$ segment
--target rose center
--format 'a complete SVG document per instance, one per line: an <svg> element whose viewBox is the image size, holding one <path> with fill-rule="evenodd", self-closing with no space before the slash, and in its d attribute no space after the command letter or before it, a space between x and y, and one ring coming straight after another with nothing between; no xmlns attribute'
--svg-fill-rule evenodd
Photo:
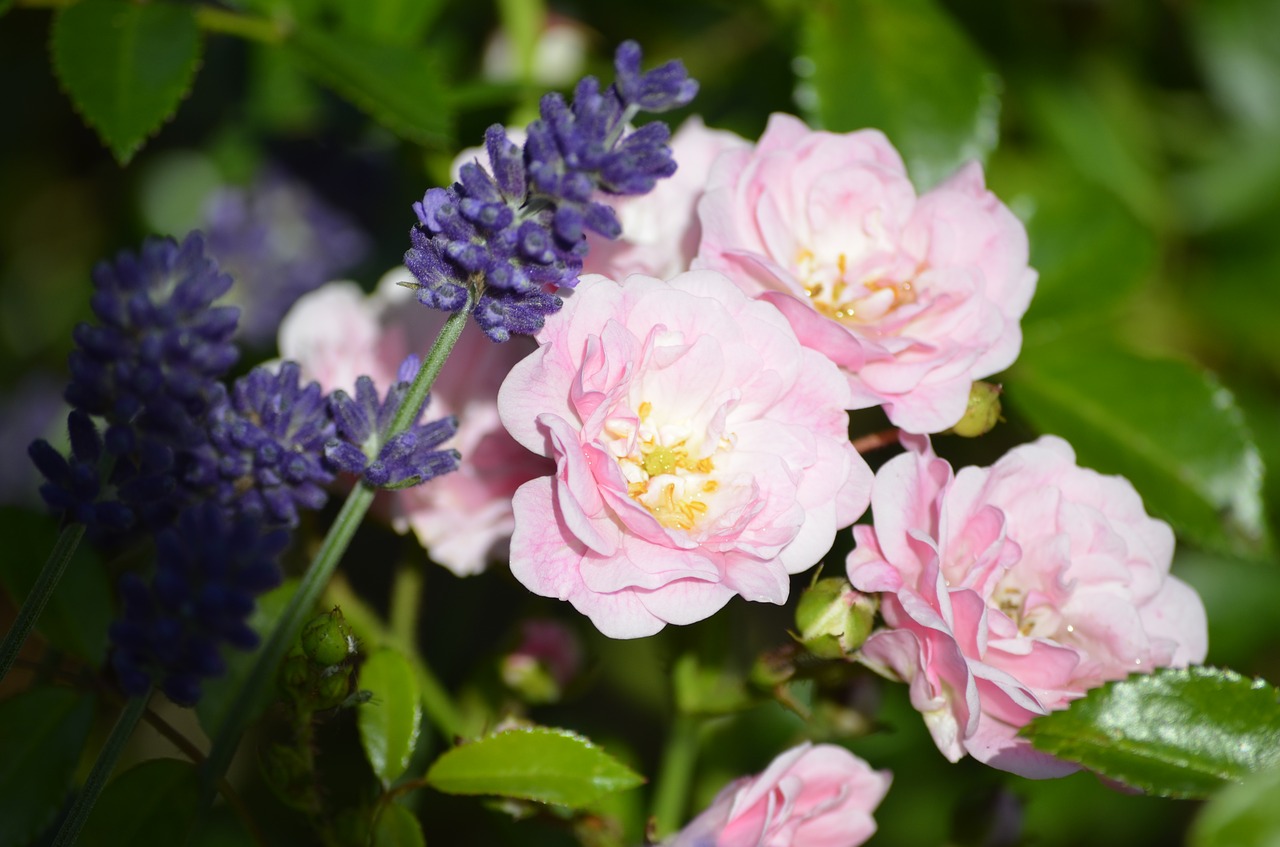
<svg viewBox="0 0 1280 847"><path fill-rule="evenodd" d="M629 433L625 427L615 433L619 466L628 485L628 494L667 528L691 530L708 510L708 499L720 487L713 475L715 468L713 454L728 445L723 443L704 456L689 427L669 423L662 426L652 426L652 404L643 401L636 410L640 425Z"/></svg>
<svg viewBox="0 0 1280 847"><path fill-rule="evenodd" d="M847 254L840 252L834 262L819 259L812 251L803 247L796 256L797 276L802 282L807 297L817 311L825 316L847 324L865 324L879 321L900 307L916 302L917 293L912 279L896 280L886 275L872 274L861 279L851 278Z"/></svg>

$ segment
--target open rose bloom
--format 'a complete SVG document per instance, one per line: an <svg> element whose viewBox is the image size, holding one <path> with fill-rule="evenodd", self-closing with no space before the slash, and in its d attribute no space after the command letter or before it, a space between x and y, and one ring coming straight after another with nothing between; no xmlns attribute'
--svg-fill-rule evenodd
<svg viewBox="0 0 1280 847"><path fill-rule="evenodd" d="M501 345L490 342L476 326L468 325L461 336L450 363L433 386L426 417L458 416L457 434L445 446L458 449L465 458L459 469L424 485L386 494L393 524L401 533L411 528L433 559L460 576L479 573L512 532L511 496L521 483L548 471L545 461L517 445L499 423L496 404L498 387L512 365L533 348L523 337ZM400 365L409 354L428 351L447 315L417 306L411 292L395 283L411 276L401 268L388 273L368 297L352 282L332 282L301 298L285 318L280 329L279 346L282 357L299 362L307 378L317 380L326 391L342 389L352 394L358 374L370 375L382 396L395 379Z"/></svg>
<svg viewBox="0 0 1280 847"><path fill-rule="evenodd" d="M1020 321L1033 294L1037 274L1027 266L1028 248L1024 226L985 188L981 168L971 163L942 184L917 197L899 155L880 132L870 129L842 135L810 130L793 116L774 115L754 149L734 148L717 158L698 210L704 233L694 267L721 270L751 295L763 297L783 311L803 343L825 354L847 372L855 408L883 406L892 423L912 433L940 432L963 417L972 382L1012 365L1021 347Z"/></svg>
<svg viewBox="0 0 1280 847"><path fill-rule="evenodd" d="M710 616L732 597L781 604L788 598L789 576L815 565L830 549L837 529L850 525L867 507L871 473L847 439L848 382L826 358L801 346L785 318L767 303L750 300L718 272L690 272L666 281L634 275L624 283L588 275L539 335L540 349L513 367L498 396L502 422L521 445L555 460L556 473L527 482L515 493L511 564L515 576L534 593L569 601L609 637L648 636L669 623L687 624Z"/></svg>
<svg viewBox="0 0 1280 847"><path fill-rule="evenodd" d="M803 744L781 754L759 775L733 781L718 794L712 805L673 838L663 843L663 847L856 847L870 838L877 828L872 814L890 788L891 776L885 771L873 771L864 761L840 746Z"/></svg>
<svg viewBox="0 0 1280 847"><path fill-rule="evenodd" d="M1036 751L1015 733L1034 717L1062 707L1103 682L1164 666L1180 667L1203 661L1208 646L1204 605L1194 590L1168 573L1175 540L1168 525L1147 515L1130 482L1077 467L1071 448L1063 440L1049 436L1012 450L990 468L966 467L955 474L922 437L904 439L909 451L887 462L876 475L872 498L874 526L855 526L856 547L848 559L848 578L859 591L882 592L882 613L888 628L874 633L862 647L863 662L910 685L911 703L922 712L938 748L953 762L968 754L993 766L1032 778L1060 776L1076 768Z"/></svg>

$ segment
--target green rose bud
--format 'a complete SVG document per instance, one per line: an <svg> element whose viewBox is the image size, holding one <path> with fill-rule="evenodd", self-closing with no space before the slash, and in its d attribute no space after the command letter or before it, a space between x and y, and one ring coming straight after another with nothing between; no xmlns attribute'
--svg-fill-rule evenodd
<svg viewBox="0 0 1280 847"><path fill-rule="evenodd" d="M301 642L304 653L315 664L322 667L329 667L343 662L350 655L356 652L356 641L345 621L340 609L336 607L331 611L318 615L307 623L302 630Z"/></svg>
<svg viewBox="0 0 1280 847"><path fill-rule="evenodd" d="M878 604L876 598L856 592L845 578L831 577L817 580L802 594L796 613L797 639L808 650L819 657L833 659L847 656L862 645L869 634Z"/></svg>
<svg viewBox="0 0 1280 847"><path fill-rule="evenodd" d="M1000 419L1001 411L1000 395L1002 387L979 381L972 385L965 415L949 432L965 437L978 437L990 431Z"/></svg>

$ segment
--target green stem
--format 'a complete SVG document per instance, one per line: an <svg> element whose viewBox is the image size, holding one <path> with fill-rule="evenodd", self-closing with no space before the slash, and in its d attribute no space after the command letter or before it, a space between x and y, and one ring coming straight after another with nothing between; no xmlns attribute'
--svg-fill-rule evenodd
<svg viewBox="0 0 1280 847"><path fill-rule="evenodd" d="M341 608L346 619L359 639L373 647L391 646L403 653L413 667L426 714L442 735L449 740L466 735L464 722L446 689L420 655L413 641L405 642L383 624L376 612L358 597L340 575L330 583L326 597Z"/></svg>
<svg viewBox="0 0 1280 847"><path fill-rule="evenodd" d="M211 802L216 782L226 771L245 728L269 692L277 669L324 590L374 499L376 489L357 483L345 502L286 608L260 650L250 673L213 737L213 746L202 770L204 799ZM404 431L414 423L432 385L466 325L471 306L471 302L447 319L388 429L388 437Z"/></svg>
<svg viewBox="0 0 1280 847"><path fill-rule="evenodd" d="M665 745L656 784L652 812L655 823L655 834L660 840L677 831L683 822L698 753L699 742L700 720L694 716L678 713L675 718Z"/></svg>
<svg viewBox="0 0 1280 847"><path fill-rule="evenodd" d="M195 19L200 28L206 31L237 36L244 39L272 45L283 43L288 34L278 22L262 18L247 16L209 6L197 6L195 10Z"/></svg>
<svg viewBox="0 0 1280 847"><path fill-rule="evenodd" d="M15 622L0 646L0 682L6 677L54 591L85 532L85 525L73 522L62 529L46 562L39 574L35 584L23 602Z"/></svg>
<svg viewBox="0 0 1280 847"><path fill-rule="evenodd" d="M149 690L144 696L131 698L126 704L106 742L100 752L84 785L78 794L70 811L58 832L53 847L71 847L76 841L82 828L113 770L122 750L145 711L150 694Z"/></svg>
<svg viewBox="0 0 1280 847"><path fill-rule="evenodd" d="M410 563L404 563L398 568L391 590L389 620L391 631L397 640L406 645L416 645L418 614L421 605L424 580L420 567Z"/></svg>

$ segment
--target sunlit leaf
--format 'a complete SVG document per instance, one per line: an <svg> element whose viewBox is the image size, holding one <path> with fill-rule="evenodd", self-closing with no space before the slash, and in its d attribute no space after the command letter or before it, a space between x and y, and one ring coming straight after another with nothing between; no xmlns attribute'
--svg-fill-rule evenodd
<svg viewBox="0 0 1280 847"><path fill-rule="evenodd" d="M87 847L130 847L134 845L157 845L182 844L193 823L199 804L197 771L190 762L169 758L148 760L115 777L107 786L96 803L81 835L82 843Z"/></svg>
<svg viewBox="0 0 1280 847"><path fill-rule="evenodd" d="M13 696L0 703L0 844L24 844L51 823L72 785L74 772L91 727L93 715L93 699L70 690L57 688L42 688Z"/></svg>
<svg viewBox="0 0 1280 847"><path fill-rule="evenodd" d="M1036 719L1022 731L1038 749L1068 761L1077 762L1105 776L1153 794L1171 797L1204 797L1227 784L1280 764L1280 701L1276 689L1262 680L1249 680L1231 671L1204 666L1177 670L1163 669L1149 675L1140 674L1094 689L1065 709Z"/></svg>
<svg viewBox="0 0 1280 847"><path fill-rule="evenodd" d="M1262 502L1262 464L1257 449L1248 436L1232 394L1207 373L1180 362L1142 358L1097 335L1063 337L1047 344L1026 345L1006 384L1005 399L1041 431L1064 436L1076 450L1080 464L1104 473L1121 474L1134 483L1150 513L1170 522L1179 533L1208 546L1256 553L1268 545Z"/></svg>
<svg viewBox="0 0 1280 847"><path fill-rule="evenodd" d="M643 783L642 778L586 739L566 730L538 727L507 730L464 744L445 753L433 764L426 777L429 784L446 794L490 794L578 808L589 804L604 794L633 788Z"/></svg>
<svg viewBox="0 0 1280 847"><path fill-rule="evenodd" d="M359 706L358 725L362 744L375 773L388 785L405 772L416 743L421 726L422 713L421 698L414 669L408 660L397 650L386 648L370 655L360 668L358 688L371 694L371 699Z"/></svg>
<svg viewBox="0 0 1280 847"><path fill-rule="evenodd" d="M201 39L192 6L164 3L139 4L117 0L84 0L59 11L53 24L52 47L54 69L77 109L123 165L127 163L152 133L171 117L191 87L199 62Z"/></svg>
<svg viewBox="0 0 1280 847"><path fill-rule="evenodd" d="M901 151L915 183L922 189L940 181L969 159L983 160L997 144L1001 82L960 29L932 0L822 0L809 4L803 27L802 67L812 72L806 82L813 101L805 104L821 127L840 132L872 127L883 130Z"/></svg>

